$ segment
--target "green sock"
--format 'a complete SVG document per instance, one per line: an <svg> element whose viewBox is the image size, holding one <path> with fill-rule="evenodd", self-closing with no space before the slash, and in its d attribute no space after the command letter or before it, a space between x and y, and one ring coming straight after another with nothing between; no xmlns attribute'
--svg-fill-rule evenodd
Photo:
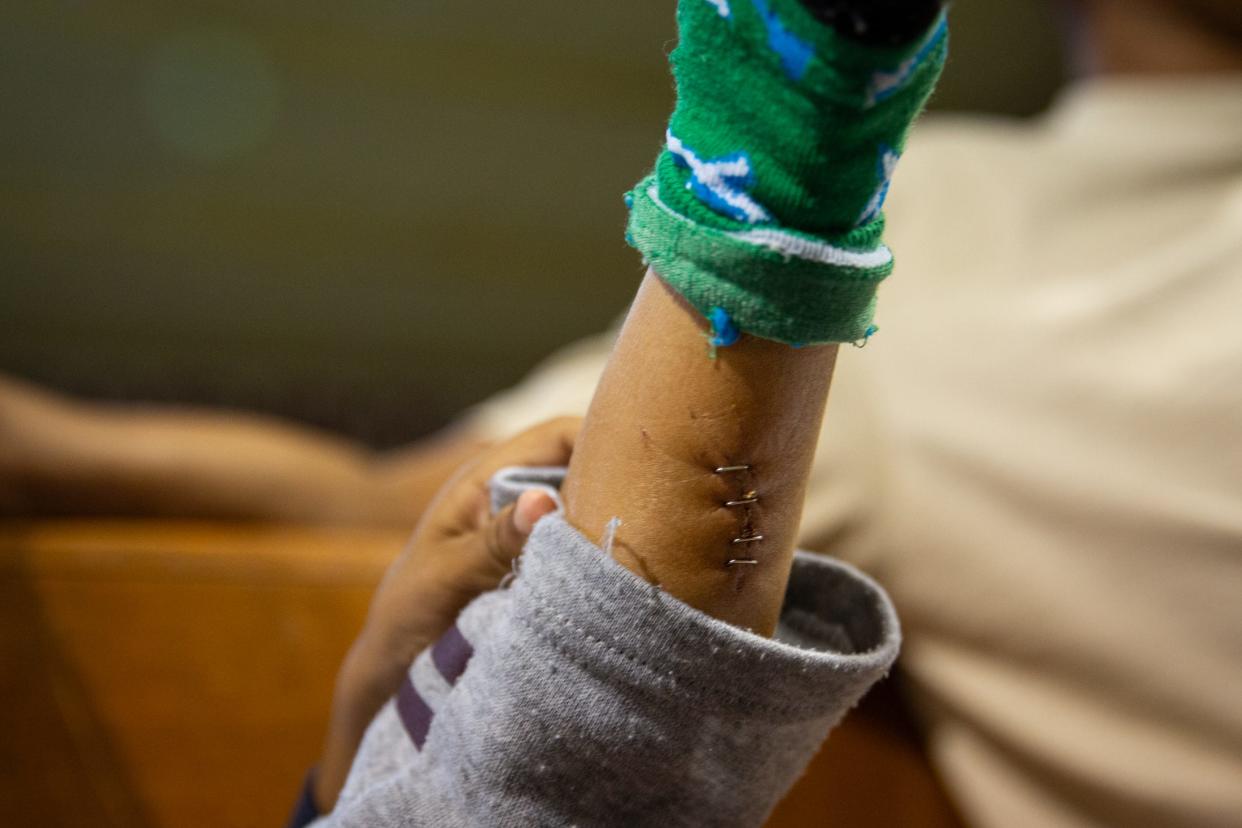
<svg viewBox="0 0 1242 828"><path fill-rule="evenodd" d="M714 324L720 346L737 338L731 329L795 345L857 341L872 334L876 287L892 270L892 255L882 242L884 197L911 123L922 109L940 73L947 49L947 26L943 14L924 38L904 47L872 47L847 40L816 19L796 0L680 0L678 11L680 42L670 58L679 96L655 170L626 197L631 209L627 238L666 281Z"/></svg>

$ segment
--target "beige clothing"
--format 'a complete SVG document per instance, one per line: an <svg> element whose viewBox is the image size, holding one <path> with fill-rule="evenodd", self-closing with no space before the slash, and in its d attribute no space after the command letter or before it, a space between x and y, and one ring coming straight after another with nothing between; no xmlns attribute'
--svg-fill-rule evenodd
<svg viewBox="0 0 1242 828"><path fill-rule="evenodd" d="M1242 818L1242 77L1212 81L1101 81L1073 90L1047 117L1031 122L959 120L923 123L898 173L889 212L898 272L881 292L878 334L865 350L842 355L803 524L805 543L860 564L890 588L908 633L903 659L927 722L933 756L969 820L982 826L1237 826ZM552 414L584 411L608 348L606 337L576 346L476 412L479 427L500 435Z"/></svg>

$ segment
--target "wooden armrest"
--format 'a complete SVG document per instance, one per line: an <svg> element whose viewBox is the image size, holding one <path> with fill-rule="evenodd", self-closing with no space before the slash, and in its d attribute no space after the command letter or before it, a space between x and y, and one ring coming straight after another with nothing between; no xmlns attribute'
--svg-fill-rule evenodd
<svg viewBox="0 0 1242 828"><path fill-rule="evenodd" d="M283 825L305 772L319 752L336 668L362 622L374 586L407 537L404 533L246 524L179 523L148 521L61 521L0 524L0 662L5 664L0 690L7 734L0 742L0 807L16 825Z"/></svg>

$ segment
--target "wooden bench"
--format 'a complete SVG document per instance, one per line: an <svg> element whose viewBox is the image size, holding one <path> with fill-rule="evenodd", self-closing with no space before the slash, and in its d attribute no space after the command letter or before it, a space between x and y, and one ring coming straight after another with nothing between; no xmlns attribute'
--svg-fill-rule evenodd
<svg viewBox="0 0 1242 828"><path fill-rule="evenodd" d="M337 665L361 624L374 585L406 539L404 533L279 525L142 521L54 521L0 523L0 704L4 712L0 745L0 810L7 825L165 827L282 826L308 767L317 757ZM959 824L901 714L895 692L880 690L846 721L770 821L770 826L951 826Z"/></svg>

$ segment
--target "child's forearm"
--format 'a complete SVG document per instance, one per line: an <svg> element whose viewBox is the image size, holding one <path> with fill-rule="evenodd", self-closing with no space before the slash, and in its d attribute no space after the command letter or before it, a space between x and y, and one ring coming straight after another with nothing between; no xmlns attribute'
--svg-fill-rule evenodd
<svg viewBox="0 0 1242 828"><path fill-rule="evenodd" d="M893 268L892 254L882 242L884 201L911 122L923 106L944 61L947 31L937 0L682 0L678 9L680 43L670 57L679 95L654 172L630 191L629 239L652 268L639 292L589 410L565 486L566 518L628 568L705 613L770 636L775 628L790 569L807 480L839 342L863 341L874 333L875 289ZM708 337L717 351L706 359Z"/></svg>
<svg viewBox="0 0 1242 828"><path fill-rule="evenodd" d="M708 359L705 322L650 271L641 287L598 388L574 454L564 489L568 520L593 540L602 541L608 521L620 517L611 554L630 570L707 614L769 636L774 630L789 574L807 481L837 351L835 344L801 349L747 336Z"/></svg>

